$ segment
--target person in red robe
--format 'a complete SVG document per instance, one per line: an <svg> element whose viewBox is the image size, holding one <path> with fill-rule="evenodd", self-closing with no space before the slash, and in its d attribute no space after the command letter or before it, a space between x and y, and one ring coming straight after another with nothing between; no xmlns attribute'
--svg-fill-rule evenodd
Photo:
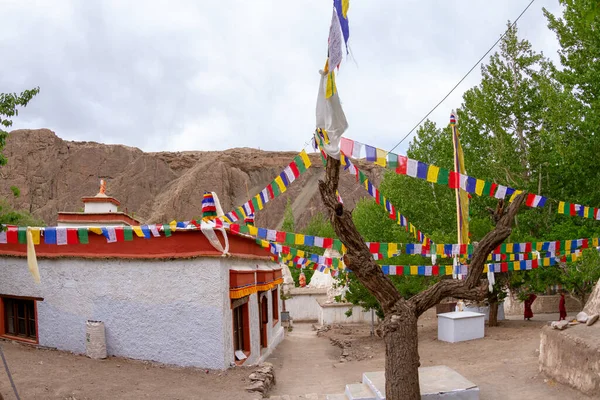
<svg viewBox="0 0 600 400"><path fill-rule="evenodd" d="M537 297L535 294L530 294L528 298L525 300L524 305L524 319L528 320L529 321L532 317L533 319L533 314L531 306Z"/></svg>
<svg viewBox="0 0 600 400"><path fill-rule="evenodd" d="M566 320L567 314L565 304L565 292L563 289L560 294L559 309L560 316L559 317L559 321L564 320Z"/></svg>

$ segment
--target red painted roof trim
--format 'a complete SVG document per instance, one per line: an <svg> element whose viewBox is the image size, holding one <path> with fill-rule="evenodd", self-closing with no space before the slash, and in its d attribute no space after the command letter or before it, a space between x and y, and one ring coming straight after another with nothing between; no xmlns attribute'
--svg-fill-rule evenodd
<svg viewBox="0 0 600 400"><path fill-rule="evenodd" d="M176 231L169 237L153 237L149 239L140 238L134 235L133 240L113 243L107 243L105 236L89 232L89 244L51 245L43 243L43 236L40 244L35 246L37 258L81 258L104 259L108 258L129 259L177 259L199 257L222 257L221 253L214 248L200 231ZM243 259L270 260L270 254L267 250L260 247L253 240L234 235L228 235L229 243L229 252L232 257ZM0 256L9 256L26 257L26 244L0 244ZM223 244L224 242L221 232L215 232Z"/></svg>

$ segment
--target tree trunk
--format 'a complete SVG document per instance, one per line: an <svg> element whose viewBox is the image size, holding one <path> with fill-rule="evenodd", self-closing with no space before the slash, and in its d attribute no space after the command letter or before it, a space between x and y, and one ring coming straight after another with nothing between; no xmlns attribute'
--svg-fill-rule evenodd
<svg viewBox="0 0 600 400"><path fill-rule="evenodd" d="M411 311L400 314L394 314L390 317L386 317L384 324L384 339L386 350L385 365L386 399L402 399L417 400L421 399L418 370L420 365L418 349L418 341L417 318Z"/></svg>
<svg viewBox="0 0 600 400"><path fill-rule="evenodd" d="M495 302L490 302L489 309L489 315L488 326L492 327L493 326L498 326L498 318L497 320L499 304L497 301L493 301Z"/></svg>
<svg viewBox="0 0 600 400"><path fill-rule="evenodd" d="M340 161L328 156L327 160L325 181L319 181L319 188L323 202L330 212L330 219L335 232L347 249L344 259L345 264L380 304L384 314L383 334L386 347L386 400L417 400L421 398L420 394L418 370L419 365L417 320L422 313L441 302L444 298L455 297L467 300L481 301L486 297L488 288L487 281L481 279L483 271L488 255L510 235L512 223L519 208L524 202L526 194L519 194L505 211L501 205L494 218L497 223L496 228L485 236L479 243L473 254L466 279L464 281L444 279L407 300L403 298L389 278L383 272L380 266L374 261L369 249L353 222L351 213L337 200L336 192L338 188Z"/></svg>

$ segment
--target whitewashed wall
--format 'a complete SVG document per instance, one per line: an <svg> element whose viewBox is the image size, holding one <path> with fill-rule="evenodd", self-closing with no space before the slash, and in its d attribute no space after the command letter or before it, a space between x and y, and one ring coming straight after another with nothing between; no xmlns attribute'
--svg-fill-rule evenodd
<svg viewBox="0 0 600 400"><path fill-rule="evenodd" d="M286 310L289 312L290 318L297 322L306 321L318 321L321 310L321 308L318 301L327 299L327 289L322 288L318 289L312 288L292 288L289 294L291 298L286 299Z"/></svg>
<svg viewBox="0 0 600 400"><path fill-rule="evenodd" d="M108 354L178 365L220 369L229 367L233 357L227 349L232 348L231 313L228 296L229 270L220 258L202 258L186 260L153 261L97 260L73 259L39 259L41 284L35 284L27 268L25 259L0 257L0 294L37 297L45 298L38 302L38 324L40 345L78 353L85 353L85 320L99 320L105 323ZM251 319L257 325L257 315Z"/></svg>
<svg viewBox="0 0 600 400"><path fill-rule="evenodd" d="M320 304L320 311L318 320L320 325L343 323L371 323L371 311L363 311L362 307L346 303L333 303L331 304ZM348 317L345 313L352 307L352 315ZM376 315L374 317L375 322L379 321Z"/></svg>

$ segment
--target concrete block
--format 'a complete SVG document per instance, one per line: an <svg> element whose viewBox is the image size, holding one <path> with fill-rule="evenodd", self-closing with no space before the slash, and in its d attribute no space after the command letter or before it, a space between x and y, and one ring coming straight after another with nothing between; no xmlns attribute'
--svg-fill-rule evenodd
<svg viewBox="0 0 600 400"><path fill-rule="evenodd" d="M484 337L485 327L485 323L484 314L466 311L455 312L440 314L438 316L438 340L452 343L477 339Z"/></svg>

